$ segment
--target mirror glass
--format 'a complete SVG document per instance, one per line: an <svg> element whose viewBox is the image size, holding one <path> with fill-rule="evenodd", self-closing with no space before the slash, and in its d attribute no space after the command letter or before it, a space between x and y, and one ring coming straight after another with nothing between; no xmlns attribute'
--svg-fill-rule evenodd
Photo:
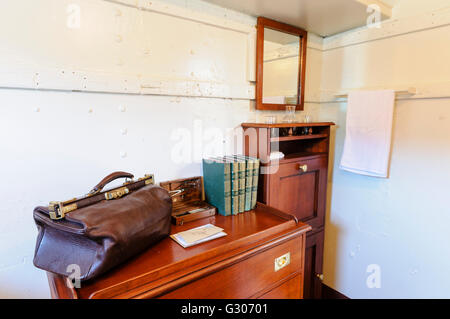
<svg viewBox="0 0 450 319"><path fill-rule="evenodd" d="M263 86L262 103L275 104L298 104L299 80L299 65L300 61L299 56L300 36L290 34L267 28L264 28L264 47L263 70Z"/></svg>

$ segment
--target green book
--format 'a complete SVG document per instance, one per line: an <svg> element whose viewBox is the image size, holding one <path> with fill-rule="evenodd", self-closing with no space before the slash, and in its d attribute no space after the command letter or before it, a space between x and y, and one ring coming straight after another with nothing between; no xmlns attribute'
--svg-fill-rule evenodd
<svg viewBox="0 0 450 319"><path fill-rule="evenodd" d="M252 209L252 197L253 187L252 189L253 181L253 170L256 160L256 159L249 157L245 157L247 158L246 173L246 186L245 190L246 194L245 201L245 211L248 211Z"/></svg>
<svg viewBox="0 0 450 319"><path fill-rule="evenodd" d="M253 173L252 190L251 203L251 207L253 210L256 206L257 198L258 186L259 170L260 164L260 160L256 158L254 158Z"/></svg>
<svg viewBox="0 0 450 319"><path fill-rule="evenodd" d="M254 164L256 160L256 158L251 157L242 155L238 156L245 161L246 165L245 172L245 205L244 210L247 211L251 210L252 196L253 171Z"/></svg>
<svg viewBox="0 0 450 319"><path fill-rule="evenodd" d="M232 215L237 215L239 212L239 163L235 161L231 158L226 157L226 160L231 163L231 209Z"/></svg>
<svg viewBox="0 0 450 319"><path fill-rule="evenodd" d="M246 160L239 157L237 157L236 160L238 162L238 166L239 186L239 213L243 213L245 210L245 197L246 177L245 178L246 170Z"/></svg>
<svg viewBox="0 0 450 319"><path fill-rule="evenodd" d="M233 207L233 214L242 213L245 211L245 194L246 180L245 176L246 170L246 159L241 155L234 155L230 156L225 156L226 159L232 161L233 169L234 172L233 179L234 182L233 187L234 194L236 195L237 190L237 199L234 196L233 203L235 205L237 201L237 206ZM237 170L237 176L236 173L236 168Z"/></svg>
<svg viewBox="0 0 450 319"><path fill-rule="evenodd" d="M227 216L232 214L231 191L231 163L219 158L210 158L206 159L203 159L203 174L205 193L206 201L217 208L219 214Z"/></svg>

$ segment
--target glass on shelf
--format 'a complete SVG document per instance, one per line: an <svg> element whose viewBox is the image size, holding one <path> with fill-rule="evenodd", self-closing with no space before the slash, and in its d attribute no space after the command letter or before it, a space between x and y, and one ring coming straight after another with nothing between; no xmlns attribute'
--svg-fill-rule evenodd
<svg viewBox="0 0 450 319"><path fill-rule="evenodd" d="M295 118L295 114L296 106L294 105L286 105L285 112L285 114L282 120L284 124L285 123L294 123L296 119Z"/></svg>
<svg viewBox="0 0 450 319"><path fill-rule="evenodd" d="M309 115L305 115L304 118L304 123L311 123L311 116Z"/></svg>
<svg viewBox="0 0 450 319"><path fill-rule="evenodd" d="M276 122L276 116L271 115L269 116L264 116L265 125L266 124L275 124Z"/></svg>
<svg viewBox="0 0 450 319"><path fill-rule="evenodd" d="M285 114L282 120L284 124L285 123L293 123L296 121L295 114L296 106L294 105L286 105L285 110ZM288 136L296 135L297 131L297 128L295 127L290 127L288 128L284 128L284 130L283 135Z"/></svg>

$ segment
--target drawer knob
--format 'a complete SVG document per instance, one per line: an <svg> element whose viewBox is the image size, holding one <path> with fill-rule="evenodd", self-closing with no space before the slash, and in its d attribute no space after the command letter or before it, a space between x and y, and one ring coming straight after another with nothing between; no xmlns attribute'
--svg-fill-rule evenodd
<svg viewBox="0 0 450 319"><path fill-rule="evenodd" d="M303 172L307 172L308 166L306 164L302 165L299 164L298 169L302 171Z"/></svg>
<svg viewBox="0 0 450 319"><path fill-rule="evenodd" d="M319 278L322 282L324 277L323 274L316 274L317 278Z"/></svg>
<svg viewBox="0 0 450 319"><path fill-rule="evenodd" d="M287 253L275 259L275 272L286 266L290 264L290 252Z"/></svg>

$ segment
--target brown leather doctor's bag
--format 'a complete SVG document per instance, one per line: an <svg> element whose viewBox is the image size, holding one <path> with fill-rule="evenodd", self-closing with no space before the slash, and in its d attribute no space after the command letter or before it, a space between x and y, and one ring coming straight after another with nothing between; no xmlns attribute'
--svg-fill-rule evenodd
<svg viewBox="0 0 450 319"><path fill-rule="evenodd" d="M48 207L35 207L33 216L38 229L38 236L35 250L34 265L39 268L58 274L68 276L68 268L78 264L80 272L80 280L88 280L94 278L142 251L169 235L171 226L172 201L167 191L160 187L154 185L153 175L148 175L136 181L128 181L121 186L106 191L102 191L106 184L118 178L133 178L132 174L124 172L116 172L107 176L86 195L80 198L62 202L51 202Z"/></svg>

